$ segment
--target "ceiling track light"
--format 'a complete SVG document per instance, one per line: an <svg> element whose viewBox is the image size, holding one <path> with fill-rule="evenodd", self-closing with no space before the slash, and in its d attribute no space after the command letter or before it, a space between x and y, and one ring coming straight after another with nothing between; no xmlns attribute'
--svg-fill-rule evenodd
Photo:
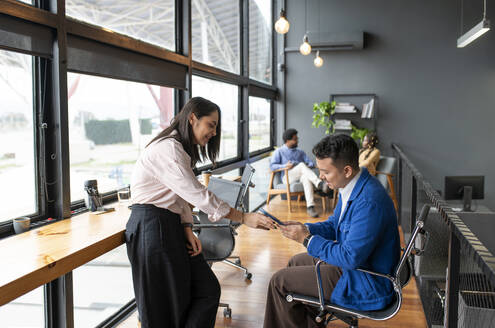
<svg viewBox="0 0 495 328"><path fill-rule="evenodd" d="M290 25L286 17L284 9L281 9L279 18L276 22L274 27L275 27L276 32L280 34L285 34L289 31L290 27Z"/></svg>
<svg viewBox="0 0 495 328"><path fill-rule="evenodd" d="M475 26L467 32L457 39L457 48L462 48L466 46L490 30L490 21L486 19L486 0L484 0L484 7L482 21ZM463 8L461 8L461 27L462 29Z"/></svg>
<svg viewBox="0 0 495 328"><path fill-rule="evenodd" d="M458 48L462 48L469 44L485 33L490 30L490 24L489 20L483 19L483 20L459 38L458 38L457 42L457 46Z"/></svg>

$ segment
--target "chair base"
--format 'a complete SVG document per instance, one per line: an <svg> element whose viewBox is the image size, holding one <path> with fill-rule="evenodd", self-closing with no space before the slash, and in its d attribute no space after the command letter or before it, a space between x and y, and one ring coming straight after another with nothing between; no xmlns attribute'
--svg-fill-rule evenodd
<svg viewBox="0 0 495 328"><path fill-rule="evenodd" d="M352 326L353 325L357 326L358 322L358 319L385 320L389 319L391 317L396 313L395 308L400 308L401 301L397 299L389 305L386 309L374 311L363 311L350 309L330 303L325 300L324 309L317 317L317 322L322 322L328 313L338 319ZM319 298L304 295L294 294L289 294L285 296L287 302L292 302L294 301L303 303L307 305L320 308Z"/></svg>
<svg viewBox="0 0 495 328"><path fill-rule="evenodd" d="M228 258L235 259L235 262L233 262L227 259L223 260L222 262L229 265L244 271L244 278L250 280L252 277L252 273L248 272L248 269L241 265L241 262L239 257L237 256L233 256Z"/></svg>
<svg viewBox="0 0 495 328"><path fill-rule="evenodd" d="M223 312L224 317L229 318L233 317L232 316L232 309L230 308L228 303L224 303L220 302L219 305L219 307L225 307L224 311Z"/></svg>
<svg viewBox="0 0 495 328"><path fill-rule="evenodd" d="M325 303L325 308L320 310L318 314L315 318L315 321L318 323L324 322L324 326L326 327L330 321L340 320L349 325L350 328L358 327L358 320L360 316L354 312L353 315L341 312L331 309L331 305ZM318 298L294 294L288 294L285 299L289 302L296 301L312 306L318 307L320 306ZM342 310L346 310L343 307Z"/></svg>

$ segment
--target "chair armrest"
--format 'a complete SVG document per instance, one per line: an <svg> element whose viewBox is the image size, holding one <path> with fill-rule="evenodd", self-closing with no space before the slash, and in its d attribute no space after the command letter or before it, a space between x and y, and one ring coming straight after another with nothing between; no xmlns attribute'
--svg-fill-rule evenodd
<svg viewBox="0 0 495 328"><path fill-rule="evenodd" d="M231 227L231 225L229 224L215 224L211 223L213 224L194 224L194 228L204 229L205 228L220 228Z"/></svg>
<svg viewBox="0 0 495 328"><path fill-rule="evenodd" d="M384 274L371 271L363 269L357 269L355 270L370 274L378 276L385 278L389 280L393 283L394 283L394 278L389 275Z"/></svg>
<svg viewBox="0 0 495 328"><path fill-rule="evenodd" d="M376 171L377 176L379 174L381 174L386 175L392 177L394 176L394 174L382 172L383 171Z"/></svg>
<svg viewBox="0 0 495 328"><path fill-rule="evenodd" d="M320 266L324 261L320 260L319 259L315 266L315 269L318 287L318 292L319 302L320 308L319 306L320 311L324 310L324 293L321 279Z"/></svg>

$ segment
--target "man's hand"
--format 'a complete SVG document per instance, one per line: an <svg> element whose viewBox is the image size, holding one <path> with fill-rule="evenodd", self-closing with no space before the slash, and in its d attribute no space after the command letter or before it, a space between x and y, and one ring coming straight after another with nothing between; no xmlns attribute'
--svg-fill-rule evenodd
<svg viewBox="0 0 495 328"><path fill-rule="evenodd" d="M285 225L280 225L279 228L282 233L285 237L296 241L302 244L304 240L310 233L307 227L303 224L299 222L295 221L287 221L286 220Z"/></svg>
<svg viewBox="0 0 495 328"><path fill-rule="evenodd" d="M288 161L286 165L286 168L291 169L295 166L294 165L291 161Z"/></svg>

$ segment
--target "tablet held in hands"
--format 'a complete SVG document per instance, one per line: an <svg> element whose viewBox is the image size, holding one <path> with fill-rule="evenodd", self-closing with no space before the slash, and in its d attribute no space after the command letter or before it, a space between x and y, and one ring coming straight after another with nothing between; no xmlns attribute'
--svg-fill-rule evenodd
<svg viewBox="0 0 495 328"><path fill-rule="evenodd" d="M280 225L285 225L285 223L274 216L262 208L259 209L259 210L261 214L262 214L268 217Z"/></svg>

